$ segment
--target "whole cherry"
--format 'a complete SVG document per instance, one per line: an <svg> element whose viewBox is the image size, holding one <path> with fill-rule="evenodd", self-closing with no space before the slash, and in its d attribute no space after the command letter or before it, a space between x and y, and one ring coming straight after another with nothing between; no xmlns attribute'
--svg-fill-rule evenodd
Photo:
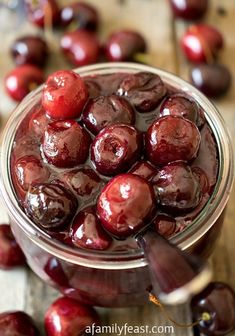
<svg viewBox="0 0 235 336"><path fill-rule="evenodd" d="M206 12L208 8L209 2L209 0L170 0L170 4L175 16L181 18L185 20L197 20L203 17Z"/></svg>
<svg viewBox="0 0 235 336"><path fill-rule="evenodd" d="M210 336L217 336L226 335L235 329L235 294L231 287L224 283L218 282L214 282L209 284L207 288L202 292L192 299L191 306L192 311L193 315L195 321L199 321L198 327L201 333Z"/></svg>
<svg viewBox="0 0 235 336"><path fill-rule="evenodd" d="M133 234L148 224L154 214L155 208L155 200L152 186L145 179L133 174L122 174L113 178L103 189L100 194L97 204L97 212L103 226L106 230L118 238L123 239Z"/></svg>
<svg viewBox="0 0 235 336"><path fill-rule="evenodd" d="M55 72L49 76L44 86L42 98L42 104L48 115L54 119L58 119L60 120L79 117L86 102L88 97L88 92L84 82L78 74L73 71L67 70L61 70Z"/></svg>
<svg viewBox="0 0 235 336"><path fill-rule="evenodd" d="M71 24L73 25L74 29L83 29L89 31L96 31L98 27L99 23L99 16L97 10L91 5L84 2L75 2L67 5L62 8L60 14L60 20L63 26L67 26Z"/></svg>
<svg viewBox="0 0 235 336"><path fill-rule="evenodd" d="M217 55L219 51L223 48L224 42L222 34L214 27L207 24L196 24L198 25L193 25L189 27L183 36L181 42L182 49L185 55L189 61L196 63L210 63Z"/></svg>
<svg viewBox="0 0 235 336"><path fill-rule="evenodd" d="M41 28L48 25L55 25L59 23L59 13L60 11L58 6L56 0L24 0L27 17L29 21L38 26Z"/></svg>
<svg viewBox="0 0 235 336"><path fill-rule="evenodd" d="M169 213L173 214L179 214L188 212L196 207L200 202L202 198L202 191L200 182L197 175L195 175L189 166L182 162L173 162L161 168L153 179L153 185L156 192L156 197L159 202L161 207Z"/></svg>
<svg viewBox="0 0 235 336"><path fill-rule="evenodd" d="M40 334L38 330L35 325L33 320L29 315L22 311L8 311L10 312L6 312L0 313L0 324L1 336L39 336Z"/></svg>
<svg viewBox="0 0 235 336"><path fill-rule="evenodd" d="M17 243L12 233L10 225L6 224L1 224L0 227L0 268L5 269L6 269L18 266L25 265L25 257L21 249ZM0 331L1 329L1 316L0 318Z"/></svg>
<svg viewBox="0 0 235 336"><path fill-rule="evenodd" d="M45 65L47 59L48 53L48 48L47 44L44 39L43 39L39 36L30 35L26 35L16 39L13 43L11 47L11 54L14 61L16 65L31 64L41 67Z"/></svg>
<svg viewBox="0 0 235 336"><path fill-rule="evenodd" d="M66 227L70 222L75 214L77 207L77 201L74 195L68 190L62 186L57 184L45 184L39 184L30 187L26 195L24 207L27 214L38 226L49 231L57 231Z"/></svg>
<svg viewBox="0 0 235 336"><path fill-rule="evenodd" d="M135 115L134 111L132 107L128 102L128 101L121 97L114 95L109 96L100 96L94 99L90 99L88 103L83 111L82 118L83 122L86 126L93 134L97 134L100 130L109 125L117 123L122 123L126 124L133 125L135 120Z"/></svg>
<svg viewBox="0 0 235 336"><path fill-rule="evenodd" d="M145 72L141 72L134 74L128 74L123 80L120 84L116 94L126 97L135 108L140 112L148 112L152 110L157 107L163 98L166 94L167 90L164 84L159 76L151 73Z"/></svg>
<svg viewBox="0 0 235 336"><path fill-rule="evenodd" d="M148 130L146 136L146 145L147 153L148 157L153 164L158 165L163 165L168 163L174 161L178 160L189 161L196 158L199 149L201 138L200 133L198 129L195 124L188 120L184 118L176 116L165 116L167 117L162 117L153 122L153 123Z"/></svg>
<svg viewBox="0 0 235 336"><path fill-rule="evenodd" d="M232 81L232 77L230 71L226 66L219 64L213 63L215 64L201 64L196 66L191 69L190 75L192 84L198 89L206 95L211 98L218 98L222 96L227 93L231 86Z"/></svg>
<svg viewBox="0 0 235 336"><path fill-rule="evenodd" d="M5 79L5 87L6 91L10 97L16 101L20 102L28 93L36 88L41 84L44 82L44 76L41 70L37 67L33 65L27 65L29 64L25 65L22 65L10 71L7 75Z"/></svg>
<svg viewBox="0 0 235 336"><path fill-rule="evenodd" d="M145 40L143 36L139 33L135 31L127 30L122 30L111 34L106 42L105 47L105 52L106 58L110 61L116 62L127 61L134 61L138 53L144 53L147 48Z"/></svg>
<svg viewBox="0 0 235 336"><path fill-rule="evenodd" d="M79 336L83 335L86 330L93 324L99 325L99 318L95 310L91 307L85 305L74 299L67 297L61 297L54 302L48 309L45 316L45 329L48 336Z"/></svg>
<svg viewBox="0 0 235 336"><path fill-rule="evenodd" d="M91 64L96 63L99 57L100 49L99 42L97 38L93 33L83 30L79 30L71 32L65 33L61 40L60 45L64 55L72 65L78 66L82 66Z"/></svg>
<svg viewBox="0 0 235 336"><path fill-rule="evenodd" d="M48 162L52 164L57 167L69 168L74 167L85 162L88 156L91 139L89 133L74 120L65 120L63 121L55 121L49 124L46 129L44 135L42 145L43 152Z"/></svg>
<svg viewBox="0 0 235 336"><path fill-rule="evenodd" d="M70 234L73 243L76 247L92 249L93 250L107 250L110 246L112 242L112 238L105 232L97 216L94 208L89 207L89 208L84 209L77 214L73 221L71 228Z"/></svg>
<svg viewBox="0 0 235 336"><path fill-rule="evenodd" d="M101 131L94 139L91 148L91 158L98 172L104 175L114 175L128 170L131 166L137 159L140 155L142 150L142 135L135 127L123 124L116 124L114 125L108 126Z"/></svg>

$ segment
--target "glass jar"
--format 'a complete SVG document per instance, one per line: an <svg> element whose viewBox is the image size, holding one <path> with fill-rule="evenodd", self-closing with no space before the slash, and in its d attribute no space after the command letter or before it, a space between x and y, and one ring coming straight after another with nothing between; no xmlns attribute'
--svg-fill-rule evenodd
<svg viewBox="0 0 235 336"><path fill-rule="evenodd" d="M9 214L11 223L15 236L26 256L29 265L35 273L47 283L57 288L64 294L78 299L86 303L98 306L117 307L144 304L148 299L148 289L150 285L150 279L146 260L142 251L138 249L125 252L103 252L72 248L52 239L29 219L18 204L11 178L10 167L11 151L15 135L19 125L23 119L36 103L41 99L42 86L31 93L20 103L12 114L5 129L2 145L1 162L1 188L2 198ZM207 258L212 251L219 236L223 224L224 212L232 186L233 178L233 153L227 129L221 116L215 107L207 98L188 83L173 75L164 71L143 65L128 63L107 63L80 68L76 71L82 76L108 74L122 72L135 73L141 71L147 71L160 75L165 83L179 91L183 91L194 98L205 112L207 121L213 132L217 144L219 160L219 166L218 179L212 196L197 218L183 231L173 237L172 242L182 249L194 254Z"/></svg>

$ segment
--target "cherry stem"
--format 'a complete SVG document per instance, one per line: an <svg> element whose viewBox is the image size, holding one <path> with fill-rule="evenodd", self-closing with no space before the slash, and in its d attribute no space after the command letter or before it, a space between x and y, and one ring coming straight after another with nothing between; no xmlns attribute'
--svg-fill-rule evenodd
<svg viewBox="0 0 235 336"><path fill-rule="evenodd" d="M151 293L149 293L149 301L153 303L159 307L166 318L170 321L175 325L180 328L191 328L198 325L202 321L208 321L211 319L211 315L210 314L206 312L202 314L202 318L192 323L186 324L175 321L169 314L164 306L156 296L155 296Z"/></svg>
<svg viewBox="0 0 235 336"><path fill-rule="evenodd" d="M151 64L151 58L149 54L145 53L135 53L133 56L133 60L139 63L147 64Z"/></svg>

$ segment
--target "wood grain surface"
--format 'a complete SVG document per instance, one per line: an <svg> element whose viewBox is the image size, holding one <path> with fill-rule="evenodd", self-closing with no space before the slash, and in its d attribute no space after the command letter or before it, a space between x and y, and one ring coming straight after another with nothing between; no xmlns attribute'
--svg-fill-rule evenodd
<svg viewBox="0 0 235 336"><path fill-rule="evenodd" d="M177 74L187 80L190 65L186 62L179 47L179 40L186 28L187 24L181 21L173 19L167 0L90 0L89 2L96 6L101 16L100 38L104 41L110 32L124 27L134 29L142 33L148 42L149 48L149 64ZM0 311L19 309L25 310L37 320L39 326L43 331L43 314L51 302L59 295L57 291L45 285L28 269L17 269L10 271L0 271ZM235 227L234 223L235 213L235 189L233 189L227 209L223 232L215 250L210 260L214 271L214 279L227 282L235 288ZM235 79L235 2L231 0L211 0L210 10L204 20L217 26L225 36L226 47L220 56L220 61L229 67ZM37 32L37 29L25 21L21 26L7 31L0 31L0 102L1 124L2 128L15 105L6 95L3 88L3 79L7 72L14 67L9 55L9 47L15 38L26 33ZM115 323L122 325L126 322L130 325L171 325L154 305L150 304L145 306L128 309L100 309L103 324L108 325ZM235 146L235 85L233 85L229 93L224 98L214 102L221 112L226 121L231 134L232 140ZM63 59L59 53L58 40L61 33L55 32L54 39L50 40L51 54L48 66L46 70L48 74L55 69L71 67ZM191 318L189 308L186 306L174 308L170 313L179 321L189 322ZM191 329L185 329L175 328L174 333L168 335L189 336L193 334ZM7 222L7 216L4 210L0 206L0 223ZM223 5L226 15L221 15L217 9ZM61 4L70 2L65 0L60 0ZM235 336L235 332L230 334Z"/></svg>

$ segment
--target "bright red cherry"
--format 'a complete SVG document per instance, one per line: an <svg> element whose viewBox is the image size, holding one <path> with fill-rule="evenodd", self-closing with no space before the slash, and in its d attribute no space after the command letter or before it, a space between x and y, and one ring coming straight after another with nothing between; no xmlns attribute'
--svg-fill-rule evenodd
<svg viewBox="0 0 235 336"><path fill-rule="evenodd" d="M208 8L209 2L208 0L170 0L170 4L175 16L176 16L185 20L197 20L201 18L206 12Z"/></svg>
<svg viewBox="0 0 235 336"><path fill-rule="evenodd" d="M83 122L86 126L93 134L97 134L100 130L109 125L118 123L122 123L126 124L133 125L135 120L135 113L132 107L128 101L121 97L114 95L109 96L100 96L95 99L90 99L83 112L82 118Z"/></svg>
<svg viewBox="0 0 235 336"><path fill-rule="evenodd" d="M66 227L70 222L75 214L77 207L77 201L74 195L68 190L62 186L57 184L39 184L30 187L26 195L24 207L26 212L31 219L39 226L49 231L57 231Z"/></svg>
<svg viewBox="0 0 235 336"><path fill-rule="evenodd" d="M63 7L60 13L61 18L61 22L63 26L67 26L71 24L72 24L74 29L83 29L89 31L96 31L98 27L99 21L99 16L97 10L91 5L84 2L74 2L74 3L66 5L67 6Z"/></svg>
<svg viewBox="0 0 235 336"><path fill-rule="evenodd" d="M121 96L126 97L136 109L140 112L148 112L152 110L158 106L162 99L166 94L167 90L164 84L159 76L151 73L145 72L139 72L139 73L127 75L120 84L117 93Z"/></svg>
<svg viewBox="0 0 235 336"><path fill-rule="evenodd" d="M81 197L83 198L92 196L93 197L97 194L102 184L101 185L101 180L99 176L95 173L95 171L88 167L85 167L81 168L70 170L64 173L61 177L61 178L70 188L76 195Z"/></svg>
<svg viewBox="0 0 235 336"><path fill-rule="evenodd" d="M174 161L178 160L189 161L196 158L200 144L201 138L200 133L198 129L195 124L188 120L184 118L176 116L167 116L158 119L151 125L147 132L146 139L146 143L147 153L150 160L153 164L158 165L163 165L168 163Z"/></svg>
<svg viewBox="0 0 235 336"><path fill-rule="evenodd" d="M201 64L192 68L190 76L193 85L202 92L206 95L211 98L218 98L222 96L227 93L231 86L232 82L232 78L231 73L227 67L223 65L219 64Z"/></svg>
<svg viewBox="0 0 235 336"><path fill-rule="evenodd" d="M69 32L65 34L62 38L60 43L62 51L71 64L77 66L82 66L92 64L97 62L99 57L100 49L99 42L96 36L90 32L83 30L79 30L77 31Z"/></svg>
<svg viewBox="0 0 235 336"><path fill-rule="evenodd" d="M218 53L223 47L224 43L222 34L214 27L207 24L199 24L190 26L183 36L181 42L182 48L185 55L189 61L196 63L208 63L212 61L216 57Z"/></svg>
<svg viewBox="0 0 235 336"><path fill-rule="evenodd" d="M36 88L41 84L44 82L44 76L41 70L37 67L33 65L27 65L29 64L25 65L22 65L10 71L7 75L5 79L5 86L6 90L10 97L16 101L20 101L30 92Z"/></svg>
<svg viewBox="0 0 235 336"><path fill-rule="evenodd" d="M11 230L11 229L10 225L6 224L1 224L0 227L0 268L5 269L12 268L10 267L20 266L25 264L25 257L19 246L16 241ZM0 331L1 329L1 322L0 323ZM0 320L1 321L1 317Z"/></svg>
<svg viewBox="0 0 235 336"><path fill-rule="evenodd" d="M56 72L55 72L49 76L44 86L43 94L42 99L42 104L48 115L54 119L64 119L77 118L79 117L86 102L88 97L88 92L84 82L80 76L74 72L69 70L61 70Z"/></svg>
<svg viewBox="0 0 235 336"><path fill-rule="evenodd" d="M60 22L59 21L59 8L57 4L56 0L24 0L27 17L29 21L38 26L42 28L47 25L55 25Z"/></svg>
<svg viewBox="0 0 235 336"><path fill-rule="evenodd" d="M45 65L47 59L48 53L48 49L47 44L44 39L43 39L39 36L30 35L26 35L15 40L11 48L11 54L13 58L16 65L31 64L41 67Z"/></svg>
<svg viewBox="0 0 235 336"><path fill-rule="evenodd" d="M157 199L158 199L160 204L168 213L177 214L188 212L196 207L200 202L202 198L202 191L200 182L197 175L193 174L191 167L182 162L174 162L160 169L156 175L153 179L153 185L156 192Z"/></svg>
<svg viewBox="0 0 235 336"><path fill-rule="evenodd" d="M132 126L127 125L123 124L116 124L114 125L108 126L101 131L94 139L91 148L91 158L94 163L96 168L98 172L104 175L114 175L128 170L141 154L142 146L142 134L138 131Z"/></svg>
<svg viewBox="0 0 235 336"><path fill-rule="evenodd" d="M105 48L105 53L108 60L115 62L128 61L135 60L135 55L138 53L144 53L147 48L145 40L141 34L137 32L129 30L121 30L110 35L106 43Z"/></svg>
<svg viewBox="0 0 235 336"><path fill-rule="evenodd" d="M94 208L86 208L79 212L74 219L71 228L70 234L73 243L76 247L85 248L96 250L107 250L110 246L112 242L112 238L104 231L99 220L97 216Z"/></svg>
<svg viewBox="0 0 235 336"><path fill-rule="evenodd" d="M139 230L149 223L154 213L156 201L155 200L152 186L144 179L136 175L130 174L123 174L115 177L105 186L100 195L97 204L97 212L104 228L109 232L118 238L126 238Z"/></svg>
<svg viewBox="0 0 235 336"><path fill-rule="evenodd" d="M34 322L31 317L27 314L21 311L9 311L11 312L6 312L0 313L0 335L3 336L39 336L40 334L34 323Z"/></svg>
<svg viewBox="0 0 235 336"><path fill-rule="evenodd" d="M34 184L47 182L50 176L50 173L48 169L43 163L42 161L37 158L33 156L25 156L16 161L15 166L15 175L17 183L23 191L27 191L32 183L33 184Z"/></svg>
<svg viewBox="0 0 235 336"><path fill-rule="evenodd" d="M226 335L235 329L235 294L231 287L226 284L218 282L214 282L209 284L207 288L202 292L192 299L191 307L195 321L200 321L198 327L201 333L210 336L219 336Z"/></svg>
<svg viewBox="0 0 235 336"><path fill-rule="evenodd" d="M99 324L99 318L96 312L92 307L84 305L78 301L68 297L61 297L54 302L48 309L45 316L45 329L48 336L79 336L83 335L87 328L93 324Z"/></svg>
<svg viewBox="0 0 235 336"><path fill-rule="evenodd" d="M42 146L43 152L48 162L58 167L62 167L67 168L74 167L85 162L88 156L91 139L89 133L83 128L74 120L66 120L62 121L56 121L49 124L48 125L45 131Z"/></svg>

